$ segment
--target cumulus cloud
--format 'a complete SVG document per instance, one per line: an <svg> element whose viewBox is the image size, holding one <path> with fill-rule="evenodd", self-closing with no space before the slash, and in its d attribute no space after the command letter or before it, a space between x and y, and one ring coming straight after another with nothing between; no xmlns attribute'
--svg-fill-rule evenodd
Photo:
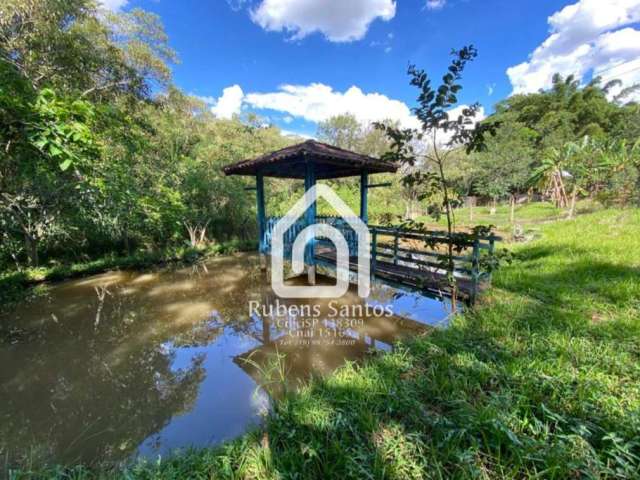
<svg viewBox="0 0 640 480"><path fill-rule="evenodd" d="M333 90L330 86L320 83L313 83L309 85L282 85L277 92L263 93L250 93L246 95L245 102L252 107L258 109L270 109L278 111L313 122L320 122L340 114L351 113L361 122L367 123L389 119L399 121L401 125L408 127L417 127L417 121L406 104L398 100L391 99L384 95L377 93L364 93L360 88L353 86L343 92Z"/></svg>
<svg viewBox="0 0 640 480"><path fill-rule="evenodd" d="M217 99L211 109L219 118L230 118L241 111L243 106L256 110L272 110L284 115L281 121L290 125L297 117L316 124L341 114L353 114L360 123L369 124L373 122L389 120L398 122L403 128L420 128L420 123L405 103L378 93L365 93L358 86L353 86L343 92L334 90L331 86L320 83L314 83L307 85L283 85L277 91L264 93L251 92L244 94L239 84L223 89L223 95ZM468 105L459 105L449 111L449 119L456 119ZM452 135L441 131L438 137L438 144L446 144ZM484 110L480 108L475 118L476 123L485 118ZM305 137L305 134L296 133L296 135ZM282 130L288 134L294 134L287 130Z"/></svg>
<svg viewBox="0 0 640 480"><path fill-rule="evenodd" d="M640 0L581 0L576 3L565 7L549 17L550 34L544 42L534 50L528 61L506 69L513 88L513 93L527 93L550 87L554 72L564 75L575 74L581 79L589 72L602 76L605 81L618 77L627 85L640 81L640 69L634 68L640 55L640 32L630 26L640 21Z"/></svg>
<svg viewBox="0 0 640 480"><path fill-rule="evenodd" d="M396 14L396 5L395 0L264 0L250 13L253 21L264 29L270 31L285 31L292 34L292 39L300 39L319 31L329 40L333 42L348 42L362 39L365 35L370 24L378 18L389 22Z"/></svg>
<svg viewBox="0 0 640 480"><path fill-rule="evenodd" d="M128 3L128 0L100 0L99 3L101 6L109 10L114 11L118 11Z"/></svg>
<svg viewBox="0 0 640 480"><path fill-rule="evenodd" d="M451 120L455 120L462 114L464 109L469 108L469 105L462 104L453 108L448 111L449 119ZM451 140L453 133L449 131L446 132L442 131L438 133L437 143L441 146L448 144ZM486 118L486 115L483 107L480 107L476 113L475 117L473 119L473 123L470 128L474 128L476 124Z"/></svg>
<svg viewBox="0 0 640 480"><path fill-rule="evenodd" d="M219 97L211 108L211 112L219 118L231 119L236 114L240 113L243 101L244 95L242 88L238 85L234 85L224 89L221 97Z"/></svg>

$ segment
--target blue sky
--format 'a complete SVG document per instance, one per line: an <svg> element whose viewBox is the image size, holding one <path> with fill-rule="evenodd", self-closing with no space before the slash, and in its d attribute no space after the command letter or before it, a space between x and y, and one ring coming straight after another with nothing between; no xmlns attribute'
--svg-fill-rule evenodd
<svg viewBox="0 0 640 480"><path fill-rule="evenodd" d="M125 10L138 6L160 15L170 39L181 60L174 68L174 82L185 91L208 99L215 114L225 117L237 112L255 111L287 131L314 135L317 121L347 108L365 122L387 115L406 124L411 124L407 108L414 104L415 92L407 83L406 69L413 62L438 79L447 67L450 49L472 43L479 49L479 58L468 68L460 101L464 103L480 102L489 114L495 102L515 91L534 91L547 85L553 71L574 72L586 79L595 71L603 70L604 76L620 73L624 80L636 81L640 72L640 32L637 28L640 20L640 0L199 0L104 0L109 7Z"/></svg>

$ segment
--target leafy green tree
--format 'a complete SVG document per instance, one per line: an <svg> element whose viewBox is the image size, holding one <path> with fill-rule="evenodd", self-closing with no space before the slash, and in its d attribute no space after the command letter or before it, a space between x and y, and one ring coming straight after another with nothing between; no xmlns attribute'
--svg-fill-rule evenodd
<svg viewBox="0 0 640 480"><path fill-rule="evenodd" d="M0 18L0 60L11 66L36 89L46 86L53 87L56 91L103 100L111 100L123 94L129 94L140 98L149 96L149 81L157 82L161 85L166 85L171 77L167 64L176 61L175 53L167 46L167 38L157 16L137 9L129 13L98 12L94 2L89 0L5 0Z"/></svg>
<svg viewBox="0 0 640 480"><path fill-rule="evenodd" d="M525 189L529 178L534 158L534 144L536 137L535 132L520 123L511 121L501 124L493 137L486 139L484 151L473 153L472 158L472 171L471 176L474 190L478 193L491 198L495 204L497 200L510 197L512 208L515 204L515 195Z"/></svg>
<svg viewBox="0 0 640 480"><path fill-rule="evenodd" d="M619 127L624 120L621 107L608 99L609 90L618 82L609 82L602 87L600 78L596 78L586 86L581 87L579 81L572 76L564 78L556 73L550 89L532 94L521 94L510 97L498 103L492 120L500 122L510 120L519 122L537 133L536 141L539 152L551 147L558 148L570 141L576 141L587 135L593 138L602 138Z"/></svg>
<svg viewBox="0 0 640 480"><path fill-rule="evenodd" d="M359 122L353 114L342 114L331 118L325 121L319 123L317 130L317 136L320 141L345 149L353 151L357 151L360 147L362 143L363 129Z"/></svg>
<svg viewBox="0 0 640 480"><path fill-rule="evenodd" d="M456 147L464 147L468 153L480 149L483 143L485 134L494 130L493 124L479 124L474 127L474 119L480 107L478 103L463 109L456 119L451 119L448 112L458 103L457 93L463 88L459 82L467 64L477 56L477 50L471 45L452 52L453 59L439 86L434 88L431 81L425 72L413 66L409 66L410 83L419 90L417 106L412 110L422 125L420 129L401 129L383 125L378 126L390 136L391 150L383 158L411 167L422 164L433 169L411 171L403 177L402 182L407 185L417 185L426 190L420 195L425 198L430 197L434 199L429 208L429 213L436 219L443 215L446 219L447 231L447 261L443 266L447 272L447 278L454 304L456 303L457 288L455 276L454 249L458 248L454 232L454 216L453 209L456 203L450 182L445 173L448 161ZM428 142L426 148L419 147L424 141Z"/></svg>
<svg viewBox="0 0 640 480"><path fill-rule="evenodd" d="M14 120L2 130L1 145L4 151L0 181L0 212L11 220L9 224L23 236L26 251L31 265L37 266L39 262L38 245L44 238L55 230L55 221L71 203L75 187L81 178L84 164L99 153L91 127L94 111L90 104L84 101L59 98L51 89L43 89L32 99L16 96L9 85L0 88L0 105L5 115L15 113Z"/></svg>

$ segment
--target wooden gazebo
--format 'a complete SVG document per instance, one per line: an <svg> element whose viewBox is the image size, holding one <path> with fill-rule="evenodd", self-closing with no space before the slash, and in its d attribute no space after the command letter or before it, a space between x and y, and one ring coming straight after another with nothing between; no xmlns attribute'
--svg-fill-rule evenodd
<svg viewBox="0 0 640 480"><path fill-rule="evenodd" d="M305 191L310 189L319 180L359 176L361 189L360 218L367 223L367 195L368 189L376 185L368 185L368 176L375 173L396 172L397 166L391 163L326 144L313 140L309 140L304 142L249 160L226 166L223 170L226 175L237 175L254 176L256 180L258 218L259 224L263 224L265 219L264 184L264 177L272 177L294 179L305 179Z"/></svg>
<svg viewBox="0 0 640 480"><path fill-rule="evenodd" d="M319 180L332 179L355 176L360 178L360 206L359 217L368 226L371 237L371 275L384 279L386 283L407 286L413 289L441 294L446 293L448 281L442 266L443 253L436 248L428 249L415 249L414 242L424 240L423 245L443 244L450 241L447 233L442 231L418 232L369 225L367 203L369 189L389 185L383 183L375 184L369 183L370 176L379 173L394 173L399 168L395 164L312 140L309 140L259 157L227 166L223 170L226 175L240 175L256 177L257 214L259 233L259 250L262 257L271 253L271 235L274 227L280 219L266 216L264 182L264 177L272 177L304 180L305 193ZM478 237L469 245L467 254L457 256L455 274L462 294L473 301L477 292L489 275L480 271L480 249L492 251L497 237ZM349 245L350 255L350 269L356 265L357 239L352 229L339 217L317 217L315 200L301 218L287 231L285 239L285 254L299 233L308 226L318 223L328 223L340 230ZM318 250L316 241L312 240L305 251L305 264L308 268L310 282L315 283L315 264L319 263L335 268L335 250L325 244ZM379 242L381 236L387 240Z"/></svg>
<svg viewBox="0 0 640 480"><path fill-rule="evenodd" d="M332 179L356 176L360 178L360 208L359 217L364 223L368 223L367 205L368 189L384 185L369 185L369 176L377 173L396 172L397 168L395 164L316 141L309 140L259 157L227 166L223 170L226 175L241 175L256 177L257 210L259 233L259 247L261 255L269 253L271 229L276 219L267 219L265 208L264 177L271 177L293 179L303 179L305 192L312 188L318 180ZM300 231L307 226L318 222L315 202L307 211L302 222L297 223L294 229ZM316 264L313 253L306 258L311 268ZM291 237L294 239L296 235L294 230Z"/></svg>

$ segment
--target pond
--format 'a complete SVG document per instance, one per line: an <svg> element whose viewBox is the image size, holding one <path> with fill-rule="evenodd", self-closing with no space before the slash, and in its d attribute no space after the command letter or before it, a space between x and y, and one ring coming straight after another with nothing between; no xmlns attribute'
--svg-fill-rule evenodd
<svg viewBox="0 0 640 480"><path fill-rule="evenodd" d="M255 255L242 254L214 259L198 265L143 273L120 271L54 284L46 295L0 316L0 455L4 468L23 464L62 463L103 464L128 460L137 456L156 457L181 448L209 446L234 438L259 422L270 407L271 397L279 395L277 379L292 387L315 375L325 375L347 361L359 361L375 350L390 350L397 339L414 336L446 321L450 309L448 303L375 284L366 302L353 290L336 300L286 300L275 297Z"/></svg>

